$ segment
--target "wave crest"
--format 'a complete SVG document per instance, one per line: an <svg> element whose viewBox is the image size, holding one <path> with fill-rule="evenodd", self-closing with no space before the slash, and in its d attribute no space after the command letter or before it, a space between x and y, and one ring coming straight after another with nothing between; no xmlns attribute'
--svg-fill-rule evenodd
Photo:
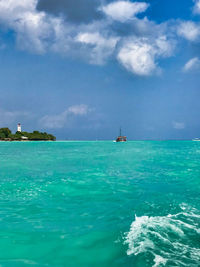
<svg viewBox="0 0 200 267"><path fill-rule="evenodd" d="M193 208L188 207L185 205L181 205L181 212L173 215L149 217L149 216L135 217L135 219L131 225L130 230L126 235L124 243L128 245L127 254L137 256L148 253L153 260L152 265L155 267L168 265L169 266L199 266L200 262L200 212Z"/></svg>

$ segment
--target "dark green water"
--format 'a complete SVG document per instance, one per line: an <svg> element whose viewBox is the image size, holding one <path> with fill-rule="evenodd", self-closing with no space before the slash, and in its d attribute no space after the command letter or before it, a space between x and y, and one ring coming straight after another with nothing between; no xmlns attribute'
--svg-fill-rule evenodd
<svg viewBox="0 0 200 267"><path fill-rule="evenodd" d="M100 142L0 142L0 266L7 266L76 266L86 267L127 266L141 267L152 266L200 266L200 142L180 141L171 141L155 142L148 141L144 142L130 142L124 143Z"/></svg>

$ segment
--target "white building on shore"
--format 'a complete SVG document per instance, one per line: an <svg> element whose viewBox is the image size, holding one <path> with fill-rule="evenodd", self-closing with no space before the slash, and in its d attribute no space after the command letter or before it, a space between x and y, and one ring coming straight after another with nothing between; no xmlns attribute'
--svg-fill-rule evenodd
<svg viewBox="0 0 200 267"><path fill-rule="evenodd" d="M20 132L21 132L21 124L19 122L17 126L17 131Z"/></svg>

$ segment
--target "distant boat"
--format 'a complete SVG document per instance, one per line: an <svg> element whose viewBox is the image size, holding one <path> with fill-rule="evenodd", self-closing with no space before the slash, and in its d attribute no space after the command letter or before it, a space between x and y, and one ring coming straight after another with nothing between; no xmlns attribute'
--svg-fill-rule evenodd
<svg viewBox="0 0 200 267"><path fill-rule="evenodd" d="M126 142L127 141L127 137L122 135L121 131L121 127L120 129L120 133L118 137L116 138L116 142Z"/></svg>
<svg viewBox="0 0 200 267"><path fill-rule="evenodd" d="M200 138L194 138L196 139L192 139L192 141L200 141Z"/></svg>

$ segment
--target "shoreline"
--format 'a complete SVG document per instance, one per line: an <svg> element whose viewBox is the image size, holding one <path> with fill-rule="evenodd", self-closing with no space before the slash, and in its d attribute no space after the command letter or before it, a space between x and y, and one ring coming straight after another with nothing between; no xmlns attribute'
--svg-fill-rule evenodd
<svg viewBox="0 0 200 267"><path fill-rule="evenodd" d="M110 142L117 143L113 141L115 140L0 140L0 142ZM187 141L197 142L197 141L190 139L176 139L160 140L155 140L147 139L145 140L128 140L127 142L123 142L123 143L136 142L168 142L173 141L171 142L178 141L182 141L189 142Z"/></svg>
<svg viewBox="0 0 200 267"><path fill-rule="evenodd" d="M51 140L0 140L0 142L55 142L57 141Z"/></svg>

